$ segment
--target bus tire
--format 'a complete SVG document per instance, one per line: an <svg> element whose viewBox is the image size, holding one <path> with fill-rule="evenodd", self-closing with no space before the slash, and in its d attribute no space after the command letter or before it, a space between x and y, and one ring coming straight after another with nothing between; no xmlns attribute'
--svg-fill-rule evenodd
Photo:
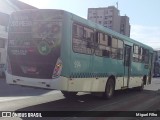
<svg viewBox="0 0 160 120"><path fill-rule="evenodd" d="M112 98L112 97L114 93L115 85L114 80L115 79L112 78L108 79L105 89L105 93L104 91L103 96L104 99L108 99Z"/></svg>
<svg viewBox="0 0 160 120"><path fill-rule="evenodd" d="M64 97L68 98L72 98L77 96L75 95L79 92L71 92L65 91L61 91Z"/></svg>

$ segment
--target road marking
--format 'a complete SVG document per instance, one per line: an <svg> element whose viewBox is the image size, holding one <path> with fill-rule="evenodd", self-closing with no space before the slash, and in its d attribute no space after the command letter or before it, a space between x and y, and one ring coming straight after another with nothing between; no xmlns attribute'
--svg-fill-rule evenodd
<svg viewBox="0 0 160 120"><path fill-rule="evenodd" d="M9 101L17 100L29 98L32 96L27 96L25 97L0 97L0 102L3 102L6 101L4 102Z"/></svg>
<svg viewBox="0 0 160 120"><path fill-rule="evenodd" d="M18 96L16 97L0 97L0 102L4 102L9 101L18 100L25 99L33 97L34 96ZM38 96L34 95L35 97L40 96L44 96L54 94L60 93L60 91L51 91L44 94L38 95L36 95Z"/></svg>

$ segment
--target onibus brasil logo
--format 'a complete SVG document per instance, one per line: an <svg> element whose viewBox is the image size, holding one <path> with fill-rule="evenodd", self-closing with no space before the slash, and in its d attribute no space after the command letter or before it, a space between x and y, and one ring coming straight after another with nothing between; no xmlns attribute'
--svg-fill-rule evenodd
<svg viewBox="0 0 160 120"><path fill-rule="evenodd" d="M27 112L23 112L25 113L19 112L20 113L16 112L2 112L2 116L0 117L6 117L4 118L8 117L6 118L13 117L23 117L21 118L26 117L42 117L41 113L37 112L38 113Z"/></svg>

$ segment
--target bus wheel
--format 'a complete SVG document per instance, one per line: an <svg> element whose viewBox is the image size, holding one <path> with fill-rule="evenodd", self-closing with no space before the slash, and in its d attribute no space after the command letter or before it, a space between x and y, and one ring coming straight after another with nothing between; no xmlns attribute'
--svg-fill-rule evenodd
<svg viewBox="0 0 160 120"><path fill-rule="evenodd" d="M76 97L76 94L79 92L73 92L61 91L64 96L64 97L69 98Z"/></svg>
<svg viewBox="0 0 160 120"><path fill-rule="evenodd" d="M108 99L109 99L113 96L114 92L115 84L114 85L114 81L111 77L107 82L104 94L103 93L103 98Z"/></svg>

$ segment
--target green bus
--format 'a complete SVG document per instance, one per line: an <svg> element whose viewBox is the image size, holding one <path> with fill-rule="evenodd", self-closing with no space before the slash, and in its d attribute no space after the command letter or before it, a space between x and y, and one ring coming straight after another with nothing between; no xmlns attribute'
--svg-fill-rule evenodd
<svg viewBox="0 0 160 120"><path fill-rule="evenodd" d="M142 90L144 86L151 83L152 69L152 63L153 49L146 45L109 29L73 14L63 10L47 9L41 9L37 10L27 10L14 12L10 18L8 38L7 57L7 63L6 80L8 84L12 84L59 90L67 97L75 96L79 92L88 92L98 94L105 98L111 98L116 90L131 88L135 88Z"/></svg>

